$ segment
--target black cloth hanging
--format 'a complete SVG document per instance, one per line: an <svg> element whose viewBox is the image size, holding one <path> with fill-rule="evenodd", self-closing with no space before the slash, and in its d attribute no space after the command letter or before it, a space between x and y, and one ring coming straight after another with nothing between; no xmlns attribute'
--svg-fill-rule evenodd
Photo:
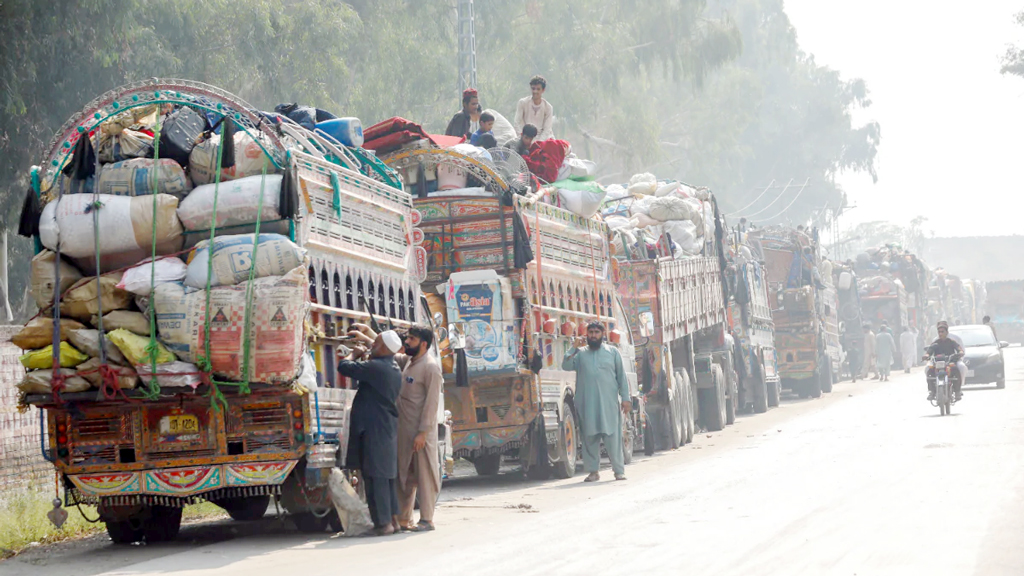
<svg viewBox="0 0 1024 576"><path fill-rule="evenodd" d="M455 350L455 363L456 385L458 387L469 387L468 369L468 365L464 348Z"/></svg>
<svg viewBox="0 0 1024 576"><path fill-rule="evenodd" d="M285 169L280 192L279 205L279 212L282 219L290 219L295 217L298 212L298 192L295 180L295 176L291 164L288 164Z"/></svg>
<svg viewBox="0 0 1024 576"><path fill-rule="evenodd" d="M32 187L29 187L24 200L20 217L18 232L19 235L25 237L33 237L39 235L39 224L42 209L38 198Z"/></svg>
<svg viewBox="0 0 1024 576"><path fill-rule="evenodd" d="M229 168L234 166L236 162L235 156L234 137L236 130L235 123L229 119L225 118L223 129L221 133L221 139L223 146L221 161L221 168Z"/></svg>
<svg viewBox="0 0 1024 576"><path fill-rule="evenodd" d="M525 269L528 263L534 259L534 254L521 215L517 212L513 212L512 225L513 223L513 232L514 268L519 269Z"/></svg>
<svg viewBox="0 0 1024 576"><path fill-rule="evenodd" d="M82 134L77 141L71 160L62 170L63 175L74 181L84 181L88 178L94 176L96 171L97 161L96 155L91 140L87 134Z"/></svg>

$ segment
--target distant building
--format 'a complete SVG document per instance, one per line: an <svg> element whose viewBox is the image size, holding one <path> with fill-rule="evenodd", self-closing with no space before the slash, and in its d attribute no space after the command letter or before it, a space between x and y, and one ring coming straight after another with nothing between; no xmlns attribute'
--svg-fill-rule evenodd
<svg viewBox="0 0 1024 576"><path fill-rule="evenodd" d="M965 279L972 279L984 281L996 281L1024 279L1024 260L1021 256L1024 252L1024 236L1007 236L936 238L925 238L920 256L930 268L942 267L950 273Z"/></svg>

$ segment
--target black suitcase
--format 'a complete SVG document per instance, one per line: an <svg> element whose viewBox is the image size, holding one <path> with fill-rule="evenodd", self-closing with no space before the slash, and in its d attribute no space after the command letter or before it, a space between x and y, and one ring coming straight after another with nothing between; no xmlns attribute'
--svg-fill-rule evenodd
<svg viewBox="0 0 1024 576"><path fill-rule="evenodd" d="M183 107L176 110L165 119L161 128L159 147L159 158L171 158L177 162L183 167L187 167L190 154L200 136L207 128L207 122L206 117L187 107Z"/></svg>

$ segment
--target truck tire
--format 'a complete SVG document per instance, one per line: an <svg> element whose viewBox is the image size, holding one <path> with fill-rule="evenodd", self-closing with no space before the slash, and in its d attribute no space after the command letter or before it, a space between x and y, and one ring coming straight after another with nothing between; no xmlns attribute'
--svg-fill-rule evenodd
<svg viewBox="0 0 1024 576"><path fill-rule="evenodd" d="M737 411L740 407L738 404L739 400L738 395L739 395L738 376L735 371L731 371L732 376L731 379L726 381L728 385L728 394L726 400L726 425L731 425L735 423Z"/></svg>
<svg viewBox="0 0 1024 576"><path fill-rule="evenodd" d="M819 373L820 381L820 388L823 393L831 393L833 390L833 373L830 359L825 358L820 365L825 369Z"/></svg>
<svg viewBox="0 0 1024 576"><path fill-rule="evenodd" d="M499 473L501 461L501 453L494 453L475 457L472 461L477 474L481 476L493 476Z"/></svg>
<svg viewBox="0 0 1024 576"><path fill-rule="evenodd" d="M822 393L821 382L821 378L819 374L815 374L812 378L804 380L802 384L808 396L816 399L821 397Z"/></svg>
<svg viewBox="0 0 1024 576"><path fill-rule="evenodd" d="M318 516L312 512L308 511L292 514L291 518L299 531L305 533L320 533L325 532L332 523L332 516L336 516L336 511L331 509L328 513L322 516Z"/></svg>
<svg viewBox="0 0 1024 576"><path fill-rule="evenodd" d="M750 377L750 381L752 385L753 407L754 414L759 414L767 412L769 404L768 389L764 376L764 369L762 363L756 363L754 372Z"/></svg>
<svg viewBox="0 0 1024 576"><path fill-rule="evenodd" d="M270 501L270 495L232 498L213 501L213 503L224 509L233 520L238 521L254 521L262 519L268 508Z"/></svg>
<svg viewBox="0 0 1024 576"><path fill-rule="evenodd" d="M143 523L142 530L148 543L173 541L177 536L180 529L182 514L182 508L170 506L152 506L150 510L151 516L148 520Z"/></svg>
<svg viewBox="0 0 1024 576"><path fill-rule="evenodd" d="M700 416L706 429L710 431L720 431L725 427L727 417L726 410L725 387L724 377L720 366L714 364L711 368L713 387L698 390L698 401L700 409Z"/></svg>
<svg viewBox="0 0 1024 576"><path fill-rule="evenodd" d="M681 414L683 421L683 437L680 444L684 445L692 442L695 431L694 414L692 394L692 387L688 376L686 372L677 372L676 374L682 407Z"/></svg>
<svg viewBox="0 0 1024 576"><path fill-rule="evenodd" d="M777 407L780 405L781 395L781 381L776 381L767 384L767 388L768 394L767 403L769 407Z"/></svg>
<svg viewBox="0 0 1024 576"><path fill-rule="evenodd" d="M644 425L643 430L643 439L644 453L647 457L653 455L655 451L655 432L652 419L645 411Z"/></svg>
<svg viewBox="0 0 1024 576"><path fill-rule="evenodd" d="M567 403L565 413L560 424L559 442L556 448L558 459L552 466L553 475L557 478L562 479L572 478L575 474L577 455L578 433L576 426L573 411Z"/></svg>
<svg viewBox="0 0 1024 576"><path fill-rule="evenodd" d="M144 537L141 520L130 519L129 520L113 521L109 521L105 523L107 533L114 544L124 545L142 541Z"/></svg>

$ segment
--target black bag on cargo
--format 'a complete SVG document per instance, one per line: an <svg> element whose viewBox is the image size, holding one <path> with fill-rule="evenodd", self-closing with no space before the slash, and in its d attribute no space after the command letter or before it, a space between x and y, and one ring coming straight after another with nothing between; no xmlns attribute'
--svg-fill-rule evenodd
<svg viewBox="0 0 1024 576"><path fill-rule="evenodd" d="M187 167L190 154L200 136L207 128L207 119L189 107L181 107L173 112L165 119L161 128L159 147L159 158L171 158L177 162L183 167Z"/></svg>

